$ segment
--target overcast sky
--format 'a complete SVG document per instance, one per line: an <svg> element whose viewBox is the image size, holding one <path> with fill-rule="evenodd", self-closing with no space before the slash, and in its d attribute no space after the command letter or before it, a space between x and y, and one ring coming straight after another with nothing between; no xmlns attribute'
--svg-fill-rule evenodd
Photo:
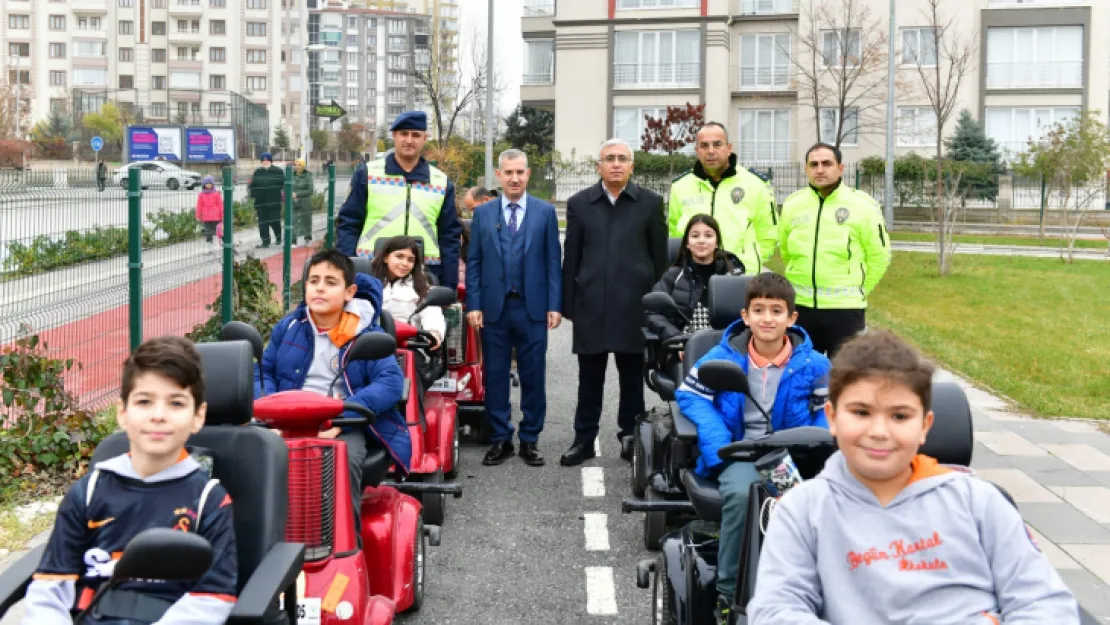
<svg viewBox="0 0 1110 625"><path fill-rule="evenodd" d="M503 116L509 113L519 101L519 88L523 65L523 43L520 24L523 0L492 0L494 6L494 46L496 70L505 89L500 99L499 114ZM488 6L491 0L459 0L460 12L461 45L460 64L464 76L469 75L474 38L482 39L487 36Z"/></svg>

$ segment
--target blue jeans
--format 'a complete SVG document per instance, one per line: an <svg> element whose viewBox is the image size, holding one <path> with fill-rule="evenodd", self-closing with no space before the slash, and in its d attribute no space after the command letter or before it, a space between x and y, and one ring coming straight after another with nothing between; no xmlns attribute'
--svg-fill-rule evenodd
<svg viewBox="0 0 1110 625"><path fill-rule="evenodd" d="M740 551L745 529L745 522L747 518L750 486L761 479L753 463L743 462L733 462L728 464L718 477L719 489L723 499L722 519L720 533L717 572L717 589L719 594L731 599L734 594L739 568Z"/></svg>

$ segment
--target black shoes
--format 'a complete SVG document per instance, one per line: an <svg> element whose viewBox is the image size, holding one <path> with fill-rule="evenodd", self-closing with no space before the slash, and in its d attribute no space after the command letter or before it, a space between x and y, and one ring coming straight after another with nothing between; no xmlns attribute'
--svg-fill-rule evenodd
<svg viewBox="0 0 1110 625"><path fill-rule="evenodd" d="M496 466L503 463L514 454L514 445L510 442L506 441L504 442L497 442L493 444L483 459L482 464L486 466ZM522 455L524 450L522 449Z"/></svg>
<svg viewBox="0 0 1110 625"><path fill-rule="evenodd" d="M520 442L519 456L523 459L525 463L531 466L537 467L545 465L545 459L539 451L536 443Z"/></svg>
<svg viewBox="0 0 1110 625"><path fill-rule="evenodd" d="M716 602L714 612L714 616L718 625L728 625L730 618L732 603L730 599L723 595L719 595Z"/></svg>
<svg viewBox="0 0 1110 625"><path fill-rule="evenodd" d="M592 442L588 444L575 442L561 457L560 464L567 467L580 465L585 461L596 457L593 444Z"/></svg>
<svg viewBox="0 0 1110 625"><path fill-rule="evenodd" d="M625 461L631 462L633 455L633 444L634 442L632 434L627 434L619 436L620 445L621 447L620 458Z"/></svg>

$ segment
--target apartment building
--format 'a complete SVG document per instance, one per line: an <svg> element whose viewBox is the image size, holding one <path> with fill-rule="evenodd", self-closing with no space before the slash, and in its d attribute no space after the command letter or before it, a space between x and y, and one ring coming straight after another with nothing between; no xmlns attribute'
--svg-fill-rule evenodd
<svg viewBox="0 0 1110 625"><path fill-rule="evenodd" d="M854 27L845 43L840 35L815 23L812 0L526 0L522 24L525 66L520 93L523 104L555 112L556 146L563 153L591 154L606 137L617 136L639 146L644 114L659 116L667 105L704 104L707 118L726 123L736 152L744 162L800 161L810 143L840 137L847 162L885 152L885 56L879 68L878 86L852 96L856 107L845 110L843 132L838 128L839 110L824 102L815 108L805 86L812 72L800 72L798 66L836 65L842 49L852 56L877 31L888 36L888 0L855 0L872 14L867 34ZM965 108L986 124L987 133L1012 154L1043 133L1046 125L1089 110L1110 111L1110 41L1094 34L1110 25L1110 3L1103 0L945 0L941 8L952 21L948 34L973 45L974 58L959 90L957 110ZM921 84L920 71L936 67L938 54L932 47L925 0L897 0L897 151L929 153L936 149L936 121ZM954 114L943 134L950 135ZM842 0L825 0L830 7Z"/></svg>

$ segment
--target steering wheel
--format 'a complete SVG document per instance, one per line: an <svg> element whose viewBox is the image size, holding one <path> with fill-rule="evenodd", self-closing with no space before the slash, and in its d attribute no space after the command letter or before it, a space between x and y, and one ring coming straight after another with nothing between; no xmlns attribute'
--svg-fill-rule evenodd
<svg viewBox="0 0 1110 625"><path fill-rule="evenodd" d="M358 403L346 400L343 404L344 411L351 411L362 416L356 417L341 417L330 420L330 427L338 427L352 425L373 425L376 420L376 413L369 408Z"/></svg>
<svg viewBox="0 0 1110 625"><path fill-rule="evenodd" d="M432 349L433 346L437 346L443 342L437 340L433 334L424 330L418 330L415 336L406 341L406 348L411 349L417 349L424 350L428 352L437 351Z"/></svg>
<svg viewBox="0 0 1110 625"><path fill-rule="evenodd" d="M661 344L661 348L666 351L684 351L686 344L691 337L691 334L682 334L664 340Z"/></svg>

